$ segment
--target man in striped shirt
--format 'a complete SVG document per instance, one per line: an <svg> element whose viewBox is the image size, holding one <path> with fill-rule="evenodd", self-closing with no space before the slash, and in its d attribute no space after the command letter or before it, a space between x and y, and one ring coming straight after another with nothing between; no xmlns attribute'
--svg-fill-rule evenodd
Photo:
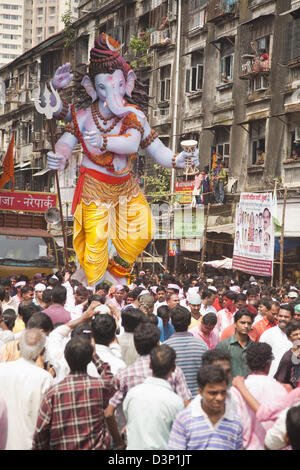
<svg viewBox="0 0 300 470"><path fill-rule="evenodd" d="M166 344L174 349L176 353L176 365L182 369L186 381L193 398L197 395L198 391L197 376L197 372L202 363L202 357L208 348L205 342L198 338L194 337L192 333L188 329L191 319L191 313L184 307L179 305L171 310L171 320L175 330L175 333L163 344Z"/></svg>
<svg viewBox="0 0 300 470"><path fill-rule="evenodd" d="M192 401L189 406L178 414L173 424L169 438L168 447L169 450L242 450L243 440L242 435L243 431L242 426L237 416L226 400L228 382L228 378L223 368L219 365L208 365L200 368L197 377L199 388L199 393Z"/></svg>

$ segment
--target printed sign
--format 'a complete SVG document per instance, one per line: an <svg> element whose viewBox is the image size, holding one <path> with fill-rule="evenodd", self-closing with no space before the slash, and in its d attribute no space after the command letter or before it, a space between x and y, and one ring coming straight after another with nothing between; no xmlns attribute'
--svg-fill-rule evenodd
<svg viewBox="0 0 300 470"><path fill-rule="evenodd" d="M6 191L0 190L0 210L12 210L28 212L44 212L48 209L52 207L56 207L57 202L57 198L56 194L48 193L31 192L15 191Z"/></svg>
<svg viewBox="0 0 300 470"><path fill-rule="evenodd" d="M274 251L274 226L272 218L274 214L274 205L272 193L242 193L240 197L240 201L236 208L235 236L232 269L259 276L272 276L273 271Z"/></svg>

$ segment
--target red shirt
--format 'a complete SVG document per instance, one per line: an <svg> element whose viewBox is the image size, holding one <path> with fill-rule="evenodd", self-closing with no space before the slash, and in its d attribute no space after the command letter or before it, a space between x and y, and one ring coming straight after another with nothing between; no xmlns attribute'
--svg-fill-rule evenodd
<svg viewBox="0 0 300 470"><path fill-rule="evenodd" d="M235 324L233 324L228 327L224 329L221 335L220 340L221 341L228 338L229 337L233 336L235 332ZM254 329L254 327L250 330L249 335L250 339L255 342L257 342L259 338L257 333Z"/></svg>
<svg viewBox="0 0 300 470"><path fill-rule="evenodd" d="M265 317L264 317L253 326L253 330L255 330L258 336L258 340L259 339L262 333L268 329L273 327L277 325L278 322L276 320L275 323L270 323L268 319Z"/></svg>
<svg viewBox="0 0 300 470"><path fill-rule="evenodd" d="M221 307L220 301L218 297L217 296L213 304L211 305L218 311L222 310L222 305Z"/></svg>

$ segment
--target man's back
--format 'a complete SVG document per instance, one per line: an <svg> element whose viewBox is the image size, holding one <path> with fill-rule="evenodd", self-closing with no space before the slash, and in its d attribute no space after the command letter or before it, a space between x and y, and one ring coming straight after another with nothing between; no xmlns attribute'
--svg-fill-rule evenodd
<svg viewBox="0 0 300 470"><path fill-rule="evenodd" d="M193 397L197 395L198 391L197 377L197 373L202 364L202 357L208 348L205 342L198 338L196 338L189 332L174 333L165 343L176 351L176 365L182 369L188 386L191 392Z"/></svg>
<svg viewBox="0 0 300 470"><path fill-rule="evenodd" d="M8 416L8 437L6 447L7 450L27 450L31 449L33 435L39 408L43 396L53 383L53 380L50 374L30 361L21 358L15 361L0 364L0 395L6 400Z"/></svg>
<svg viewBox="0 0 300 470"><path fill-rule="evenodd" d="M127 421L127 439L128 441L127 450L160 450L167 449L169 434L174 420L178 412L184 408L184 404L182 399L178 395L174 393L170 385L166 380L153 377L148 377L144 383L132 388L128 393L123 404L123 408Z"/></svg>
<svg viewBox="0 0 300 470"><path fill-rule="evenodd" d="M272 351L274 356L269 372L269 376L273 377L277 370L281 359L285 352L289 350L292 346L292 342L288 340L286 334L280 329L278 325L264 331L260 337L258 342L264 342L268 344L272 347Z"/></svg>
<svg viewBox="0 0 300 470"><path fill-rule="evenodd" d="M233 386L231 390L238 409L238 413L240 417L243 427L243 448L247 450L264 450L264 441L267 430L273 425L273 421L261 423L257 420L255 413L245 401L238 390ZM287 393L284 387L274 379L265 375L250 374L245 380L245 384L249 391L256 399L262 405L276 400L285 397Z"/></svg>
<svg viewBox="0 0 300 470"><path fill-rule="evenodd" d="M60 322L64 323L68 323L71 319L71 315L62 305L58 304L53 304L43 311L43 312L47 314L51 319L53 323L54 324Z"/></svg>
<svg viewBox="0 0 300 470"><path fill-rule="evenodd" d="M95 449L104 450L109 448L110 440L105 424L104 414L104 410L108 403L112 390L104 390L102 379L89 376L85 373L68 374L68 376L49 390L42 403L39 414L33 442L33 450L43 450L47 449L54 450L90 450Z"/></svg>

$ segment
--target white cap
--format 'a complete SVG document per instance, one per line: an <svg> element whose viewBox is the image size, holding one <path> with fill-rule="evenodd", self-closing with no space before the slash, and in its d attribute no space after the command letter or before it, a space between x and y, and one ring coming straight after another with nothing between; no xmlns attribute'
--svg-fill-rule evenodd
<svg viewBox="0 0 300 470"><path fill-rule="evenodd" d="M291 298L297 298L298 296L297 292L293 291L291 291L288 293L288 297Z"/></svg>
<svg viewBox="0 0 300 470"><path fill-rule="evenodd" d="M37 291L44 291L46 288L45 284L41 283L39 283L35 285L34 290Z"/></svg>
<svg viewBox="0 0 300 470"><path fill-rule="evenodd" d="M16 283L15 286L16 287L22 287L26 285L26 281L20 281Z"/></svg>
<svg viewBox="0 0 300 470"><path fill-rule="evenodd" d="M214 286L209 286L209 290L211 290L215 292L217 292L217 288Z"/></svg>
<svg viewBox="0 0 300 470"><path fill-rule="evenodd" d="M102 305L104 304L97 306L94 311L96 313L105 314L109 314L111 313L110 308L106 305Z"/></svg>
<svg viewBox="0 0 300 470"><path fill-rule="evenodd" d="M239 293L240 293L240 287L238 286L231 286L229 289L234 292Z"/></svg>

